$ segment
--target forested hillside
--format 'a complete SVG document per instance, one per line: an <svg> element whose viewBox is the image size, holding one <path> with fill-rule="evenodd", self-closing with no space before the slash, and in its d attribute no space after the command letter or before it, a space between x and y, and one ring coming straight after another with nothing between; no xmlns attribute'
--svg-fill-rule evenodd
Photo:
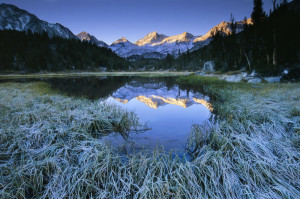
<svg viewBox="0 0 300 199"><path fill-rule="evenodd" d="M184 53L176 59L169 54L165 60L140 60L136 62L136 68L147 66L149 68L159 69L194 70L199 70L206 61L214 61L216 65L216 69L223 72L237 70L245 68L249 71L255 70L260 73L265 74L276 74L284 68L290 68L297 67L300 62L300 45L299 32L295 30L299 27L300 17L299 1L295 1L288 3L285 1L279 5L275 5L273 10L267 15L259 6L254 7L252 15L254 25L249 26L245 23L244 31L239 33L235 31L235 21L232 16L231 23L232 34L228 35L223 34L221 29L213 35L213 41L207 46L195 51Z"/></svg>
<svg viewBox="0 0 300 199"><path fill-rule="evenodd" d="M102 69L111 70L119 70L128 69L128 62L114 53L110 49L99 47L87 42L81 42L80 40L70 39L65 39L58 37L49 38L47 33L42 34L34 33L30 31L22 32L11 30L0 30L0 72L7 72L15 71L26 72L53 71L76 70L98 70Z"/></svg>

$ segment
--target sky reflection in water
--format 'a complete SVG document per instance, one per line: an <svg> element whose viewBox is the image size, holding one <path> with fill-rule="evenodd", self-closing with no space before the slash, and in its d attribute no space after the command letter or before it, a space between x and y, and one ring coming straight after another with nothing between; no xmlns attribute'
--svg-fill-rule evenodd
<svg viewBox="0 0 300 199"><path fill-rule="evenodd" d="M211 116L212 106L208 103L209 98L198 92L181 89L174 81L172 85L166 86L166 83L158 81L154 82L150 80L150 82L145 81L141 82L134 80L126 83L126 84L115 91L105 100L108 103L116 104L128 110L133 111L136 113L142 123L147 123L152 129L140 134L131 134L129 139L125 141L121 136L115 135L110 135L104 138L105 142L123 149L126 149L130 151L134 148L139 149L148 149L152 150L161 145L165 151L174 151L180 154L184 152L187 136L193 124L202 124L208 121Z"/></svg>
<svg viewBox="0 0 300 199"><path fill-rule="evenodd" d="M134 77L70 77L66 78L29 79L9 80L18 82L45 81L49 83L51 87L70 96L83 97L93 100L98 100L118 105L126 109L136 113L141 123L147 123L151 129L143 133L131 133L128 140L124 140L119 134L111 134L100 139L118 149L122 149L122 152L128 152L139 151L143 149L151 151L157 147L162 146L166 152L172 151L178 154L183 155L187 137L193 124L203 124L209 121L213 109L209 101L209 97L202 94L198 88L187 87L176 83L175 78L167 77L158 78Z"/></svg>

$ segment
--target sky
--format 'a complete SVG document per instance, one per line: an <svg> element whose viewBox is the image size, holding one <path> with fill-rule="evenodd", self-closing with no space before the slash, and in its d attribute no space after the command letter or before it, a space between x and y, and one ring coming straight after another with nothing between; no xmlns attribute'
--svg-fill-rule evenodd
<svg viewBox="0 0 300 199"><path fill-rule="evenodd" d="M194 35L203 35L216 25L223 21L229 21L231 12L236 20L243 20L245 16L249 18L253 8L253 0L0 0L0 3L6 3L15 5L20 8L26 10L41 19L51 23L59 23L68 28L75 34L85 31L93 35L98 39L110 44L120 38L125 36L129 41L134 42L142 38L147 34L154 31L170 36L188 32ZM268 13L272 5L271 0L264 0L264 8Z"/></svg>

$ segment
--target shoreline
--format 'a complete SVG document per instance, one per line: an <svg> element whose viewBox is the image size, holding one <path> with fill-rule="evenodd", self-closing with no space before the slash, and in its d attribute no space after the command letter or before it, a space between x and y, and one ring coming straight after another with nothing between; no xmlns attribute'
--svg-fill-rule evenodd
<svg viewBox="0 0 300 199"><path fill-rule="evenodd" d="M43 73L23 74L0 74L0 79L9 79L30 78L50 78L57 77L61 78L68 77L82 77L103 76L151 76L183 76L192 74L195 72L177 72L161 71L157 71L149 72L151 71L147 72L68 72L48 73Z"/></svg>

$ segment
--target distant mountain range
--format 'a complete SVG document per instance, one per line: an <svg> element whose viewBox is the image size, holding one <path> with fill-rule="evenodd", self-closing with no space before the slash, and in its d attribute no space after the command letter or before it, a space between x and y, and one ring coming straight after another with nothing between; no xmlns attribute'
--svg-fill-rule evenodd
<svg viewBox="0 0 300 199"><path fill-rule="evenodd" d="M196 50L208 44L211 40L211 35L218 30L222 31L225 35L231 34L230 22L223 22L214 27L203 36L195 36L190 33L186 32L178 35L172 36L167 36L163 34L160 34L155 31L146 35L145 37L133 43L129 41L123 37L118 40L111 45L109 47L120 56L129 58L138 56L141 58L159 58L157 59L165 58L169 54L176 56L189 50L191 51ZM239 32L243 30L243 23L252 24L251 19L246 22L237 22L236 32Z"/></svg>
<svg viewBox="0 0 300 199"><path fill-rule="evenodd" d="M50 37L57 36L68 39L79 39L82 41L88 41L96 45L109 48L120 56L128 58L129 60L133 60L137 57L142 58L155 58L159 59L164 58L169 54L176 56L189 50L191 51L196 50L208 44L211 40L211 34L219 30L220 30L227 35L231 33L230 22L222 22L214 27L203 36L195 36L187 32L173 36L168 36L154 32L148 34L143 38L133 43L122 37L110 45L109 45L86 32L81 32L76 36L67 28L58 23L52 24L39 19L34 15L24 10L20 9L15 6L7 4L0 4L0 30L7 29L22 31L30 30L39 33L47 32ZM244 22L237 22L237 32L242 31ZM245 23L249 24L252 23L250 19Z"/></svg>

